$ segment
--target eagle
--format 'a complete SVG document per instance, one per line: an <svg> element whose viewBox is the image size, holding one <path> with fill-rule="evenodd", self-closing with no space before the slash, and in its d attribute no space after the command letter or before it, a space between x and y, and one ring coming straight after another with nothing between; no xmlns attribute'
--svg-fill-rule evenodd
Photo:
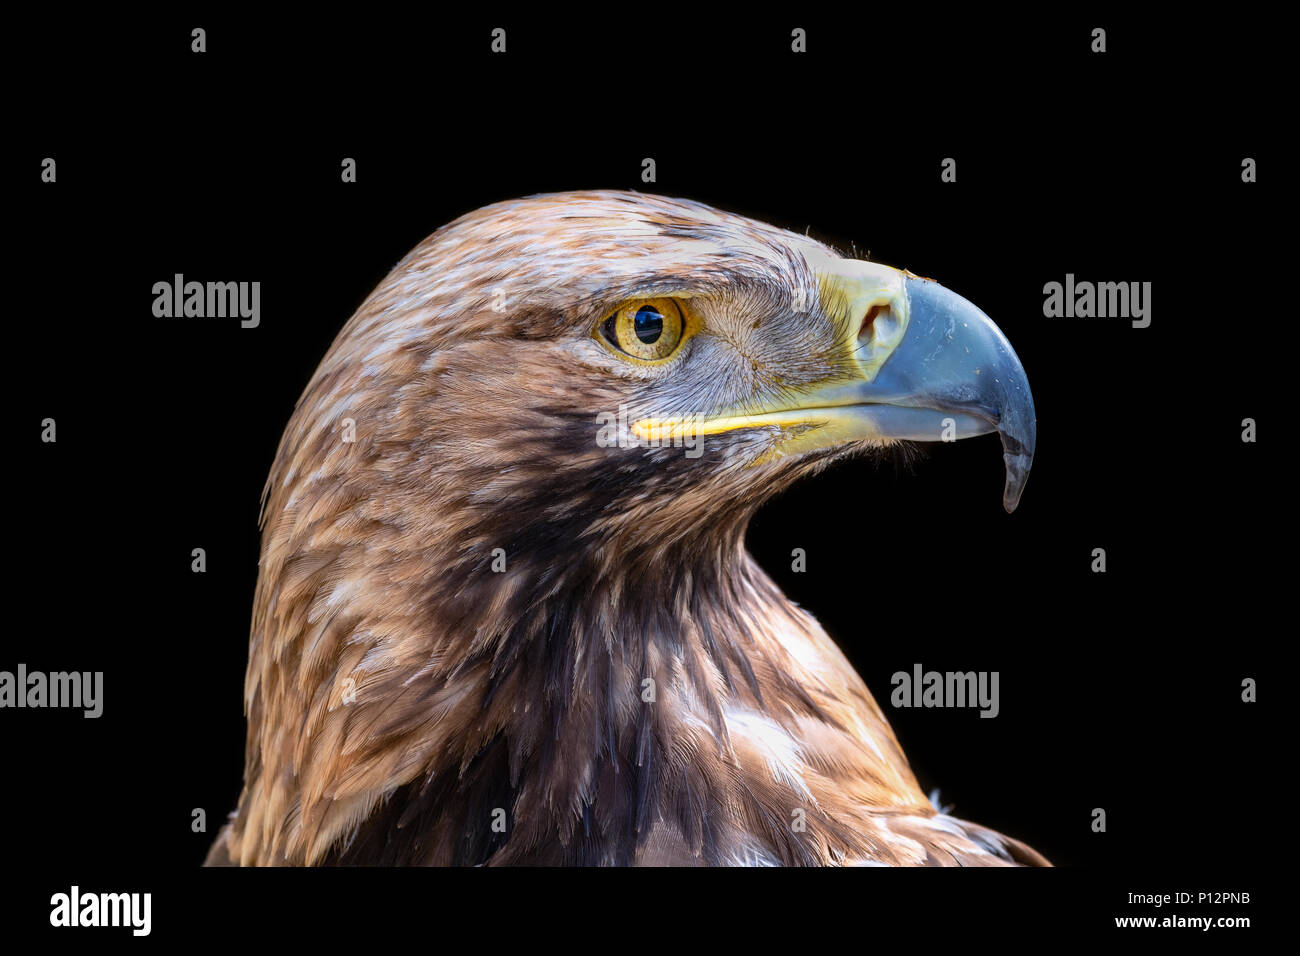
<svg viewBox="0 0 1300 956"><path fill-rule="evenodd" d="M262 496L262 539L244 689L247 729L243 792L208 856L207 865L1049 865L1025 843L944 813L925 797L881 709L849 662L812 616L788 599L745 550L746 525L765 499L837 459L912 441L939 441L997 432L1003 445L1006 510L1016 507L1033 459L1036 420L1025 371L1006 338L981 310L932 280L874 262L848 258L812 238L692 201L620 190L544 194L485 206L437 230L399 262L346 323L305 388L280 443Z"/></svg>

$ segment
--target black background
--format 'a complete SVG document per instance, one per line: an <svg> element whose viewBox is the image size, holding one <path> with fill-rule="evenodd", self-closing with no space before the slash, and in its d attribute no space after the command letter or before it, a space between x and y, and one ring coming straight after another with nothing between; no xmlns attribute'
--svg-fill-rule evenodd
<svg viewBox="0 0 1300 956"><path fill-rule="evenodd" d="M1021 837L1071 873L1015 880L1012 901L984 875L950 887L929 877L780 878L673 876L675 895L788 892L800 900L789 917L835 925L837 907L875 900L880 920L961 897L988 906L1002 928L1036 920L1095 929L1128 912L1127 892L1255 888L1276 831L1277 710L1267 681L1281 627L1263 607L1282 581L1280 478L1264 457L1283 426L1272 393L1291 315L1278 253L1281 199L1269 161L1277 115L1265 26L1148 22L1117 15L952 18L933 12L703 16L631 7L619 14L235 21L202 13L146 22L38 22L13 29L17 101L7 180L12 195L8 405L12 427L9 633L0 669L105 671L105 715L8 709L0 717L6 764L6 858L31 876L9 901L16 925L46 926L49 894L69 888L153 890L155 935L183 939L217 914L347 898L415 913L426 895L448 914L482 901L568 910L597 880L464 875L234 876L196 870L240 787L243 748L242 681L258 556L258 496L293 404L342 323L409 248L444 222L487 203L546 190L630 188L707 201L940 280L990 313L1018 350L1035 392L1040 445L1019 511L1003 513L1001 451L993 437L925 449L915 461L847 462L775 499L753 523L748 544L763 567L838 640L883 704L895 670L999 670L1002 712L886 709L919 778L963 816ZM172 277L262 282L262 324L153 318L151 286ZM1077 279L1152 282L1152 324L1043 317L1043 283ZM626 901L662 890L652 877L627 877ZM1241 703L1242 678L1264 682L1261 704ZM508 29L508 54L489 53L491 27ZM1108 53L1089 53L1091 27L1108 28ZM789 52L791 27L808 29L808 54ZM1242 418L1260 421L1260 444L1240 442ZM1241 183L1244 156L1259 160L1261 183ZM191 54L189 30L207 28L208 53ZM358 160L358 183L340 183L342 157ZM58 420L58 444L38 441L44 417ZM43 157L58 160L57 184L39 182ZM208 573L190 573L192 548L206 548ZM808 551L808 573L789 571L793 547ZM191 833L191 810L205 808L210 832ZM942 158L957 159L957 183L940 182ZM657 159L657 183L640 182L644 156ZM1094 547L1107 549L1107 573L1090 572ZM1106 808L1108 832L1090 831L1094 807Z"/></svg>

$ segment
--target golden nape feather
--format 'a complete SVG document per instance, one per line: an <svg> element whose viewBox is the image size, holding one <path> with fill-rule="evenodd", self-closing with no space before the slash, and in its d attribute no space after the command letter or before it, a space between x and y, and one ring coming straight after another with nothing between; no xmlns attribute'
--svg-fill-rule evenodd
<svg viewBox="0 0 1300 956"><path fill-rule="evenodd" d="M210 853L209 865L729 865L1045 865L1045 859L1016 840L940 813L925 798L881 710L843 655L811 616L791 603L744 551L745 526L764 499L831 460L896 442L999 432L1005 450L1008 510L1016 505L1032 460L1035 416L1024 372L1005 338L978 309L929 280L873 263L847 260L817 241L696 203L634 193L586 192L533 197L481 208L438 230L403 259L349 320L308 384L285 431L264 491L262 549L249 646L245 782L238 806Z"/></svg>

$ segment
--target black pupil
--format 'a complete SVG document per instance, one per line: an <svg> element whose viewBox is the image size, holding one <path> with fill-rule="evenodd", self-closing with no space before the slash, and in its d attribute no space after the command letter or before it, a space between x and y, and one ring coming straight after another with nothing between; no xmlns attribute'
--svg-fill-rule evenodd
<svg viewBox="0 0 1300 956"><path fill-rule="evenodd" d="M634 327L638 339L644 343L651 344L658 340L663 330L663 315L653 308L647 306L639 308L634 319Z"/></svg>

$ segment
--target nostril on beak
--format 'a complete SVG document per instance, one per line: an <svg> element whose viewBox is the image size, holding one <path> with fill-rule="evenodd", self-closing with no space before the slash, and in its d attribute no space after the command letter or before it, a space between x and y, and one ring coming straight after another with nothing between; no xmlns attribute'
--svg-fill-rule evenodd
<svg viewBox="0 0 1300 956"><path fill-rule="evenodd" d="M890 312L888 304L877 304L872 306L867 310L857 335L858 341L863 342L869 341L872 337L874 324L877 318Z"/></svg>

